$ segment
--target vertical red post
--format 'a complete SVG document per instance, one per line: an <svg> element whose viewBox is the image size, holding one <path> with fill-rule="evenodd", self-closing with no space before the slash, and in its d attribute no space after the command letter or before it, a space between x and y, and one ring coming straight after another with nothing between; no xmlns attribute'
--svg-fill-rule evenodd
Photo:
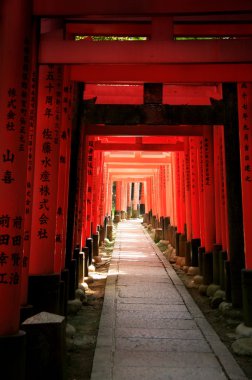
<svg viewBox="0 0 252 380"><path fill-rule="evenodd" d="M252 239L251 226L252 204L252 83L240 83L238 86L238 96L239 130L240 150L241 170L242 192L243 219L244 239L245 261L246 269L252 269Z"/></svg>
<svg viewBox="0 0 252 380"><path fill-rule="evenodd" d="M185 200L185 169L184 171L185 165L185 161L184 152L179 152L179 169L180 175L179 173L180 179L180 208L181 228L181 233L184 234L185 232L186 217Z"/></svg>
<svg viewBox="0 0 252 380"><path fill-rule="evenodd" d="M27 305L28 301L28 281L29 269L30 249L31 233L32 211L33 188L32 188L34 172L35 135L36 116L37 96L37 81L38 77L37 62L37 35L38 23L34 21L32 36L31 66L29 82L29 94L28 127L28 157L27 170L26 193L25 207L24 236L24 253L22 265L21 302L20 300L21 305Z"/></svg>
<svg viewBox="0 0 252 380"><path fill-rule="evenodd" d="M121 198L122 182L120 181L116 181L116 197L115 210L116 212L120 212L121 210Z"/></svg>
<svg viewBox="0 0 252 380"><path fill-rule="evenodd" d="M190 150L189 137L185 137L184 140L184 147L185 167L185 201L186 217L187 235L187 239L189 242L192 238L192 218L191 197L191 188L190 167Z"/></svg>
<svg viewBox="0 0 252 380"><path fill-rule="evenodd" d="M205 249L206 253L212 252L215 241L215 207L214 190L214 186L213 149L213 126L204 126L203 131L203 150L204 158L203 163L204 185L204 216L205 238Z"/></svg>
<svg viewBox="0 0 252 380"><path fill-rule="evenodd" d="M222 126L218 126L219 130L219 137L220 159L220 198L221 212L222 238L221 236L222 246L223 250L228 252L228 240L229 242L228 235L227 210L227 202L226 181L225 156L224 137L224 127Z"/></svg>
<svg viewBox="0 0 252 380"><path fill-rule="evenodd" d="M183 229L182 225L183 223L181 217L181 189L180 182L181 184L180 173L180 169L179 154L177 151L175 154L175 180L176 204L176 213L177 231L178 233L182 233Z"/></svg>
<svg viewBox="0 0 252 380"><path fill-rule="evenodd" d="M91 236L91 231L92 209L92 203L93 187L93 183L94 161L94 138L90 137L87 140L86 154L87 160L87 166L86 170L87 176L87 185L85 190L87 195L87 206L86 223L86 227L85 229L87 238Z"/></svg>
<svg viewBox="0 0 252 380"><path fill-rule="evenodd" d="M192 221L192 238L197 240L200 236L200 229L199 196L199 188L198 165L198 155L199 143L198 138L192 137L189 138L190 150L190 172L191 194L191 199Z"/></svg>
<svg viewBox="0 0 252 380"><path fill-rule="evenodd" d="M160 175L159 179L160 181L160 187L159 185L160 191L159 197L160 199L160 216L167 216L166 213L167 206L166 203L166 190L167 192L166 185L165 167L164 165L160 165L160 171L159 169Z"/></svg>
<svg viewBox="0 0 252 380"><path fill-rule="evenodd" d="M62 111L60 135L59 169L58 176L58 192L57 201L56 224L55 251L54 269L55 273L60 273L65 265L65 252L66 230L67 203L68 195L68 183L70 163L71 129L71 124L72 108L71 104L72 98L72 88L69 77L69 68L64 66L62 93Z"/></svg>
<svg viewBox="0 0 252 380"><path fill-rule="evenodd" d="M36 142L34 182L33 214L32 218L31 241L30 274L36 275L45 274L50 274L54 272L54 255L56 232L56 222L58 179L60 128L61 118L62 74L62 67L54 65L44 65L39 68L38 104L37 119Z"/></svg>
<svg viewBox="0 0 252 380"><path fill-rule="evenodd" d="M200 234L201 246L204 247L205 245L205 223L204 225L205 215L204 192L204 172L203 168L204 164L204 157L203 142L203 138L200 138L199 144L198 157L198 168L199 188L199 213L200 219L199 217L200 223Z"/></svg>
<svg viewBox="0 0 252 380"><path fill-rule="evenodd" d="M215 220L216 240L216 244L221 244L222 230L223 227L221 223L221 206L220 201L221 201L220 197L221 192L220 173L220 156L219 135L219 128L216 126L213 131L214 135L214 179L215 201Z"/></svg>
<svg viewBox="0 0 252 380"><path fill-rule="evenodd" d="M16 334L19 330L21 275L23 255L23 242L25 209L27 162L27 132L28 122L27 118L29 107L28 101L29 91L29 80L31 39L31 1L11 0L2 0L0 7L1 16L0 31L0 41L1 51L0 74L1 79L0 94L1 103L0 122L0 191L1 195L0 204L0 256L1 260L0 271L0 303L1 307L0 318L0 336ZM13 357L12 365L15 365L15 357ZM3 367L5 366L4 359L2 358Z"/></svg>

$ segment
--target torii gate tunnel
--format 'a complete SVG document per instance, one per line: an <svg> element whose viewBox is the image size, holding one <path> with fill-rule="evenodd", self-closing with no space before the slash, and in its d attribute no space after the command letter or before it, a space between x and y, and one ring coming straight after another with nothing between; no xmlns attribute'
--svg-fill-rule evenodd
<svg viewBox="0 0 252 380"><path fill-rule="evenodd" d="M252 226L251 222L252 204L252 2L248 0L214 0L210 2L178 0L173 4L161 0L133 2L114 0L73 1L29 0L1 0L0 44L1 50L0 73L1 134L0 175L0 346L5 355L6 366L22 373L23 360L16 357L17 365L10 364L14 357L5 347L8 340L11 348L24 339L25 334L20 331L20 322L42 310L65 316L67 299L74 299L75 290L81 278L80 252L87 252L91 239L103 238L109 220L142 216L145 222L163 230L163 239L169 239L176 248L177 255L185 258L188 266L199 266L205 284L218 283L234 307L242 307L246 326L252 326Z"/></svg>

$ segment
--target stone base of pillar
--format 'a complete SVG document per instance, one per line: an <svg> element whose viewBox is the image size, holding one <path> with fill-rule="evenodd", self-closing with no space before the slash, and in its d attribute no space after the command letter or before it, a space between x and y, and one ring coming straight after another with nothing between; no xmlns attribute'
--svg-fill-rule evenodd
<svg viewBox="0 0 252 380"><path fill-rule="evenodd" d="M51 312L57 314L59 313L60 289L60 274L51 274L49 275L29 275L28 298L28 303L32 305L34 309L34 313L38 313L42 311L46 311Z"/></svg>
<svg viewBox="0 0 252 380"><path fill-rule="evenodd" d="M220 251L219 254L219 283L221 287L222 290L225 290L226 287L225 282L226 284L225 275L225 267L224 263L227 259L227 252L225 251Z"/></svg>
<svg viewBox="0 0 252 380"><path fill-rule="evenodd" d="M132 214L132 208L128 206L127 209L127 219L130 219Z"/></svg>
<svg viewBox="0 0 252 380"><path fill-rule="evenodd" d="M212 252L207 252L202 255L203 260L203 284L208 285L212 283L213 281L213 256Z"/></svg>
<svg viewBox="0 0 252 380"><path fill-rule="evenodd" d="M222 250L222 246L219 244L215 244L213 250L213 283L216 284L220 284L220 276L219 259L220 251Z"/></svg>
<svg viewBox="0 0 252 380"><path fill-rule="evenodd" d="M67 314L67 304L69 297L69 270L65 268L61 272L61 281L64 282L64 288L63 286L61 287L60 302L60 315L62 315L66 316Z"/></svg>
<svg viewBox="0 0 252 380"><path fill-rule="evenodd" d="M140 210L139 208L140 215L144 215L145 213L145 204L140 204Z"/></svg>
<svg viewBox="0 0 252 380"><path fill-rule="evenodd" d="M87 238L86 241L86 246L88 247L88 251L89 265L92 265L93 251L93 239L90 237L91 238ZM108 226L107 227L108 229Z"/></svg>
<svg viewBox="0 0 252 380"><path fill-rule="evenodd" d="M203 276L203 256L205 253L205 247L199 247L198 250L198 263L199 271L199 275Z"/></svg>
<svg viewBox="0 0 252 380"><path fill-rule="evenodd" d="M121 220L121 214L117 214L117 212L114 216L114 220L113 218L114 223L119 223Z"/></svg>
<svg viewBox="0 0 252 380"><path fill-rule="evenodd" d="M93 243L93 256L98 256L99 254L99 234L98 232L92 235Z"/></svg>
<svg viewBox="0 0 252 380"><path fill-rule="evenodd" d="M155 243L158 243L162 238L163 231L162 228L156 228L155 230L155 234L154 239Z"/></svg>
<svg viewBox="0 0 252 380"><path fill-rule="evenodd" d="M77 285L76 286L77 272L77 263L75 259L72 259L70 263L69 270L69 300L71 300L75 299L75 292Z"/></svg>
<svg viewBox="0 0 252 380"><path fill-rule="evenodd" d="M107 225L106 234L108 240L111 241L113 240L112 231L113 233L113 226L111 225Z"/></svg>
<svg viewBox="0 0 252 380"><path fill-rule="evenodd" d="M139 210L132 210L132 218L138 218L139 216Z"/></svg>
<svg viewBox="0 0 252 380"><path fill-rule="evenodd" d="M175 232L175 246L176 254L178 257L179 253L179 247L180 237L181 233L177 232Z"/></svg>
<svg viewBox="0 0 252 380"><path fill-rule="evenodd" d="M232 299L231 282L231 275L230 262L229 260L225 260L224 262L225 280L225 287L226 301L232 303Z"/></svg>
<svg viewBox="0 0 252 380"><path fill-rule="evenodd" d="M181 257L185 257L186 251L186 236L184 234L180 234L179 239L179 252L176 254Z"/></svg>
<svg viewBox="0 0 252 380"><path fill-rule="evenodd" d="M82 252L79 252L78 261L79 259L78 268L78 284L81 283L83 283L84 277L84 252L80 251ZM99 254L99 250L98 243L97 241L98 254Z"/></svg>
<svg viewBox="0 0 252 380"><path fill-rule="evenodd" d="M185 265L189 267L193 266L192 265L191 260L191 243L190 241L186 241L185 257Z"/></svg>
<svg viewBox="0 0 252 380"><path fill-rule="evenodd" d="M16 379L21 380L26 380L26 334L24 331L20 331L14 335L4 336L0 336L0 347L1 369L1 378L8 380L12 380Z"/></svg>
<svg viewBox="0 0 252 380"><path fill-rule="evenodd" d="M121 220L125 220L126 218L126 212L125 211L121 211Z"/></svg>
<svg viewBox="0 0 252 380"><path fill-rule="evenodd" d="M242 290L243 308L243 312L244 324L248 327L252 327L252 270L249 270L243 269L241 273L242 277Z"/></svg>
<svg viewBox="0 0 252 380"><path fill-rule="evenodd" d="M198 250L200 246L201 242L199 238L193 238L191 241L191 266L194 267L198 267Z"/></svg>
<svg viewBox="0 0 252 380"><path fill-rule="evenodd" d="M84 255L84 277L88 277L88 263L89 259L88 255L89 251L88 247L84 247L82 248ZM104 230L105 232L105 229Z"/></svg>
<svg viewBox="0 0 252 380"><path fill-rule="evenodd" d="M28 319L22 324L22 329L26 330L27 340L27 380L31 380L36 379L36 380L53 379L61 380L65 379L65 366L66 358L65 335L66 324L65 317L45 312L41 312ZM18 375L15 379L21 379ZM18 354L14 356L20 356Z"/></svg>
<svg viewBox="0 0 252 380"><path fill-rule="evenodd" d="M105 237L105 228L102 226L100 226L99 234L100 236L99 242L99 246L101 246L104 241Z"/></svg>

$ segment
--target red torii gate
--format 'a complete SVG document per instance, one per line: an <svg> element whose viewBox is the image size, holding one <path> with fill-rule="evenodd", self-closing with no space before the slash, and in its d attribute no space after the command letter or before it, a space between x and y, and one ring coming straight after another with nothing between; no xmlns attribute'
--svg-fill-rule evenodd
<svg viewBox="0 0 252 380"><path fill-rule="evenodd" d="M214 169L221 185L220 195L216 189L215 194L222 206L221 211L222 231L216 242L221 242L228 249L231 268L231 291L233 305L241 305L240 278L240 269L244 267L244 281L250 276L251 262L250 222L249 217L251 193L250 174L251 158L243 139L250 142L250 121L252 68L251 43L251 0L212 2L208 4L197 1L190 2L182 0L173 4L164 4L161 0L151 4L148 0L139 4L115 1L107 2L100 0L83 4L80 0L63 1L59 4L46 0L3 0L1 4L0 46L4 54L0 65L1 87L0 92L2 104L1 115L1 179L0 184L1 200L1 231L0 240L1 250L0 303L4 311L0 317L0 337L12 337L14 342L24 339L22 334L18 334L21 285L21 276L27 284L27 261L30 255L31 270L43 279L44 274L52 278L53 287L58 288L60 272L63 268L64 250L56 249L57 238L66 235L66 225L63 220L60 234L56 228L56 221L63 216L66 221L66 200L68 192L68 183L64 179L68 172L71 128L73 137L72 148L81 135L82 148L87 150L84 136L118 136L124 129L124 134L134 136L152 136L179 135L199 140L189 141L189 156L193 158L193 149L199 152L197 158L201 177L197 180L192 161L186 166L188 181L198 181L199 193L206 190ZM225 113L224 131L219 125L217 135L211 136L210 127L200 126L129 126L107 126L87 125L81 134L76 125L72 126L71 117L71 101L67 96L70 80L90 83L138 83L148 82L171 83L194 83L201 86L206 82L223 83L223 97ZM100 42L95 45L91 42L63 41L63 27L58 31L56 25L62 25L59 21L51 23L39 42L36 38L36 23L32 16L80 17L80 25L67 24L68 37L77 30L81 31L82 16L95 16L99 15L149 17L147 23L136 23L131 33L143 33L152 40L123 45L118 42ZM181 153L172 153L173 187L179 189L176 195L182 197L186 187L183 170L185 155ZM230 41L172 41L173 36L182 36L186 33L196 36L202 34L223 36L227 33L238 38ZM213 249L213 214L211 226L206 223L206 215L200 214L200 233L207 244L206 249ZM41 264L36 247L42 248L33 241L43 236L43 244L51 232L45 261ZM95 152L95 174L101 184L106 176L103 172L102 154ZM34 158L31 138L28 145L28 128L33 128L35 119L37 124L37 135ZM239 106L241 165L242 178L240 183L239 164L239 149L234 145L238 140L237 99ZM30 184L33 190L33 220L31 228L27 222L26 210L31 204ZM27 184L27 168L35 163L35 183ZM185 214L174 207L176 224L185 222ZM237 251L243 251L243 225L244 229L246 266ZM219 160L214 168L209 160L209 149ZM199 197L203 212L209 204L204 195ZM243 204L243 222L242 221L239 184L242 188ZM21 373L23 369L21 363L8 366ZM79 153L79 175L83 170L83 155ZM31 249L24 242L33 230ZM71 64L71 74L61 68L60 64ZM58 195L58 183L63 185L64 198ZM225 229L226 207L228 211L229 231ZM248 312L245 316L247 325L251 325L251 316ZM89 183L86 178L82 178L82 191ZM206 33L205 19L213 22ZM98 34L101 23L91 25ZM64 165L65 159L66 167L58 177L58 168ZM35 71L37 62L42 63L39 74ZM191 26L182 24L186 17L191 21ZM36 89L36 74L39 78L39 90ZM43 120L48 123L44 129L39 123ZM66 112L70 120L62 122ZM81 188L76 201L81 202ZM34 113L37 103L38 107L37 120ZM13 357L13 353L6 352L6 357ZM77 98L77 90L75 86L73 97ZM240 82L238 94L236 86L235 82ZM57 262L52 258L57 250ZM206 194L212 198L213 189ZM60 129L63 124L67 126L65 131ZM39 43L39 57L37 57L37 45ZM227 178L227 187L225 188L225 171ZM139 144L135 147L144 148L144 144ZM178 161L177 174L174 163ZM244 292L245 305L248 300ZM188 158L188 144L185 151ZM52 187L48 187L49 177ZM50 229L46 229L50 220ZM125 35L128 30L125 24ZM36 102L38 92L40 96Z"/></svg>

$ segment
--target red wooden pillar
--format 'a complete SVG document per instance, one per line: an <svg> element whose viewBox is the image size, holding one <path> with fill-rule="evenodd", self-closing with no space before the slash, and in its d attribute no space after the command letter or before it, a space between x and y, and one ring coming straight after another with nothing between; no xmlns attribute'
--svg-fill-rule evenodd
<svg viewBox="0 0 252 380"><path fill-rule="evenodd" d="M68 183L70 163L71 132L71 126L72 108L71 104L72 100L72 88L69 76L69 68L64 66L64 74L62 92L62 111L60 135L59 171L58 176L58 193L57 202L56 225L55 252L54 271L59 274L65 266L65 253L66 231L67 202L68 196Z"/></svg>
<svg viewBox="0 0 252 380"><path fill-rule="evenodd" d="M56 231L56 221L57 199L60 137L62 82L62 67L54 65L46 65L39 68L38 108L37 115L36 146L35 158L34 189L31 245L30 270L30 274L50 274L54 272L54 254Z"/></svg>
<svg viewBox="0 0 252 380"><path fill-rule="evenodd" d="M181 228L181 233L183 234L185 233L186 217L185 198L185 169L184 171L185 165L185 161L184 152L179 152L179 169L180 175L179 173L180 181L180 208Z"/></svg>
<svg viewBox="0 0 252 380"><path fill-rule="evenodd" d="M224 130L223 126L219 126L219 138L220 160L220 196L221 202L220 200L221 214L221 223L222 227L221 234L222 248L223 250L228 252L229 251L228 246L228 233L227 212L227 202L226 181L225 156L224 141Z"/></svg>
<svg viewBox="0 0 252 380"><path fill-rule="evenodd" d="M252 304L251 300L252 284L252 241L251 224L252 202L252 83L240 83L238 86L238 105L239 127L240 155L241 176L242 194L243 225L244 237L245 268L242 271L242 289L243 309L244 321L246 326L252 327Z"/></svg>
<svg viewBox="0 0 252 380"><path fill-rule="evenodd" d="M132 207L131 194L132 184L133 183L129 182L127 184L127 218L130 218L132 213Z"/></svg>
<svg viewBox="0 0 252 380"><path fill-rule="evenodd" d="M240 149L241 169L242 191L243 220L244 238L245 262L245 268L251 270L252 268L252 239L251 226L252 204L252 83L242 83L238 85L238 99L239 121L239 131Z"/></svg>
<svg viewBox="0 0 252 380"><path fill-rule="evenodd" d="M205 245L205 223L204 225L205 216L204 218L205 213L204 192L204 169L203 171L204 163L204 155L203 142L203 138L200 138L199 144L198 157L198 168L199 188L199 211L200 219L199 217L200 223L200 234L201 246L204 247Z"/></svg>
<svg viewBox="0 0 252 380"><path fill-rule="evenodd" d="M198 164L198 156L199 142L198 138L191 137L189 138L190 150L190 175L191 193L192 227L192 239L196 239L200 238L200 214L199 209L200 205L199 198L199 187Z"/></svg>
<svg viewBox="0 0 252 380"><path fill-rule="evenodd" d="M181 209L181 190L180 181L181 183L180 176L180 169L179 154L177 151L175 154L175 180L176 204L176 213L177 231L178 233L182 233L183 228L182 228Z"/></svg>
<svg viewBox="0 0 252 380"><path fill-rule="evenodd" d="M185 201L186 217L187 235L187 239L189 242L192 238L192 218L191 197L191 189L190 168L190 150L189 137L185 137L184 140L185 149L184 147L185 165Z"/></svg>
<svg viewBox="0 0 252 380"><path fill-rule="evenodd" d="M91 233L93 234L97 232L97 219L98 211L99 197L98 193L99 185L99 173L100 159L99 161L100 152L96 151L94 151L93 168L93 182L92 201L92 223L91 227L92 229Z"/></svg>
<svg viewBox="0 0 252 380"><path fill-rule="evenodd" d="M115 208L115 212L120 212L121 210L121 198L122 182L120 181L116 181L116 199Z"/></svg>
<svg viewBox="0 0 252 380"><path fill-rule="evenodd" d="M173 152L171 154L171 173L172 179L171 177L172 183L172 187L173 205L173 226L178 226L178 221L177 202L177 182L176 163L176 154L177 153Z"/></svg>
<svg viewBox="0 0 252 380"><path fill-rule="evenodd" d="M204 215L205 237L205 247L206 253L212 252L215 241L215 207L214 190L214 186L213 149L213 126L204 126L204 134L203 141L204 159L203 163L204 181L204 208L205 212Z"/></svg>
<svg viewBox="0 0 252 380"><path fill-rule="evenodd" d="M215 222L216 240L216 244L221 244L222 242L221 240L222 234L221 232L223 227L221 223L221 206L220 202L221 200L220 196L221 192L221 185L220 180L221 182L220 173L220 158L219 133L219 129L218 127L214 127L214 132L213 130L214 136L214 180L215 202Z"/></svg>
<svg viewBox="0 0 252 380"><path fill-rule="evenodd" d="M160 190L159 198L160 200L160 216L167 216L166 211L167 207L166 202L166 190L167 192L166 185L165 166L161 164L159 172L160 174L159 180L160 182L159 186Z"/></svg>
<svg viewBox="0 0 252 380"><path fill-rule="evenodd" d="M0 204L0 301L1 308L0 317L0 336L17 334L19 330L21 272L23 259L23 241L25 209L27 162L27 135L29 107L28 101L31 39L32 34L31 27L31 1L11 0L2 0L0 6L1 17L0 30L0 41L1 51L0 74L1 81L0 92L1 105L0 118L0 168L0 191L1 195ZM12 366L18 365L16 355L13 350L11 367L7 369L10 373ZM5 357L5 353L1 358L1 371L5 374ZM1 345L1 354L4 352ZM6 345L6 356L8 350Z"/></svg>
<svg viewBox="0 0 252 380"><path fill-rule="evenodd" d="M94 162L94 138L89 137L87 143L86 151L87 163L86 171L87 175L87 185L84 191L86 191L87 197L87 205L86 210L87 208L86 217L86 227L85 229L87 238L91 236L91 230L92 210L92 206L93 184Z"/></svg>
<svg viewBox="0 0 252 380"><path fill-rule="evenodd" d="M105 205L106 201L105 194L105 177L104 160L104 156L103 152L101 152L101 156L100 179L100 192L99 205L98 222L100 226L102 226L105 215L105 211L106 207Z"/></svg>
<svg viewBox="0 0 252 380"><path fill-rule="evenodd" d="M29 82L29 91L28 130L28 157L27 170L26 193L25 207L24 236L24 243L22 267L21 299L21 305L27 305L28 301L28 284L29 266L31 233L32 211L33 188L32 188L34 172L34 164L35 142L36 108L37 110L37 81L38 77L37 64L37 29L38 25L35 21L33 25L32 42L32 49L31 54L32 54L30 75Z"/></svg>
<svg viewBox="0 0 252 380"><path fill-rule="evenodd" d="M214 158L213 135L213 126L203 126L203 171L204 179L203 177L204 193L204 220L205 242L205 253L202 258L203 260L202 265L203 263L202 272L205 285L213 282L213 251L215 240L215 209L214 186Z"/></svg>
<svg viewBox="0 0 252 380"><path fill-rule="evenodd" d="M77 165L77 178L75 198L74 215L74 226L73 243L71 249L72 253L76 247L81 247L85 246L86 237L85 234L85 226L87 207L87 195L85 190L87 182L86 174L87 172L86 168L87 164L87 153L86 155L87 138L84 132L84 128L81 128L80 132L80 136Z"/></svg>

